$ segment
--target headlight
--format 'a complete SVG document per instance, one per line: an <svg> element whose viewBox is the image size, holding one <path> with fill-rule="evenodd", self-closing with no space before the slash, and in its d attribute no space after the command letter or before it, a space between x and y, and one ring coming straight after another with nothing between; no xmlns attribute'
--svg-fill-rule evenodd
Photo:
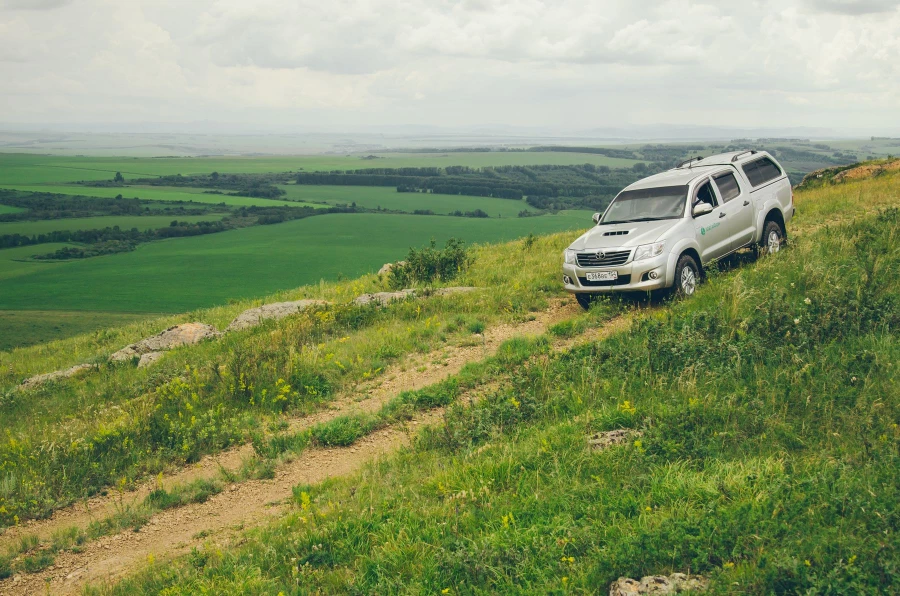
<svg viewBox="0 0 900 596"><path fill-rule="evenodd" d="M576 264L576 250L566 249L564 252L564 260L565 264Z"/></svg>
<svg viewBox="0 0 900 596"><path fill-rule="evenodd" d="M663 253L665 241L652 244L638 246L634 256L633 261L638 261L656 257Z"/></svg>

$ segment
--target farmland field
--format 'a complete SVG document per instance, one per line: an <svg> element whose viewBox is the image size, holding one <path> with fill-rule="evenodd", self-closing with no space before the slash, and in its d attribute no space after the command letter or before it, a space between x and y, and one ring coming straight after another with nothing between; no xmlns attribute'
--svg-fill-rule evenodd
<svg viewBox="0 0 900 596"><path fill-rule="evenodd" d="M174 220L191 223L203 221L219 221L224 214L208 214L204 215L176 216L171 215L145 216L109 216L82 218L73 218L35 221L0 222L0 236L10 234L17 234L29 236L49 233L54 231L67 230L86 230L117 226L121 229L127 229L152 230L168 226Z"/></svg>
<svg viewBox="0 0 900 596"><path fill-rule="evenodd" d="M0 310L0 351L36 344L90 332L100 329L124 325L154 315L146 313L137 314L97 311L42 311L28 310L14 311Z"/></svg>
<svg viewBox="0 0 900 596"><path fill-rule="evenodd" d="M537 211L523 200L514 200L485 197L478 197L424 193L398 193L394 187L380 187L295 185L291 184L278 186L287 192L286 196L299 201L319 201L334 205L355 203L360 206L371 209L399 210L409 212L416 210L430 210L437 214L446 214L455 211L472 211L482 209L492 217L516 217L520 211Z"/></svg>
<svg viewBox="0 0 900 596"><path fill-rule="evenodd" d="M229 173L263 173L268 172L349 170L369 168L429 167L462 166L478 167L508 165L570 165L587 163L612 167L629 167L637 162L633 160L608 158L602 155L573 153L513 152L451 152L438 154L407 154L391 153L377 159L364 159L348 156L250 157L144 158L70 157L0 153L0 187L41 183L59 183L110 179L119 171L128 179L178 174Z"/></svg>
<svg viewBox="0 0 900 596"><path fill-rule="evenodd" d="M0 214L19 213L26 210L19 208L0 204Z"/></svg>
<svg viewBox="0 0 900 596"><path fill-rule="evenodd" d="M573 211L528 218L483 219L385 214L331 214L270 226L261 226L203 236L167 240L141 245L133 252L53 264L24 262L8 259L0 261L0 279L16 276L15 284L4 283L0 288L0 309L74 310L180 312L242 298L259 296L341 275L351 278L377 269L384 263L402 258L410 246L422 246L434 238L440 243L453 236L468 242L502 241L524 236L590 227L590 212ZM0 255L18 251L19 257L49 251L50 244L0 251Z"/></svg>

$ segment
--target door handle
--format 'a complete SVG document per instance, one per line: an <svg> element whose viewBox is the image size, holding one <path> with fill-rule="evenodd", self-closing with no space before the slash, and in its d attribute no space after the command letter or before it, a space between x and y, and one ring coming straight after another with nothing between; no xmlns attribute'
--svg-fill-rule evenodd
<svg viewBox="0 0 900 596"><path fill-rule="evenodd" d="M745 200L743 203L743 206L748 206L750 205L750 201L749 200Z"/></svg>
<svg viewBox="0 0 900 596"><path fill-rule="evenodd" d="M726 215L724 212L720 212L719 214L719 218L723 218L727 216Z"/></svg>

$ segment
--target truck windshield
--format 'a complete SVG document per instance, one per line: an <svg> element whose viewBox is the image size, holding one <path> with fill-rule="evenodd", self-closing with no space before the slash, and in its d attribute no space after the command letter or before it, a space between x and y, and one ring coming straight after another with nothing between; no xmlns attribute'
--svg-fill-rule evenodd
<svg viewBox="0 0 900 596"><path fill-rule="evenodd" d="M621 192L613 201L600 222L601 225L609 224L670 219L683 217L686 203L688 185L677 186L661 187L627 191Z"/></svg>

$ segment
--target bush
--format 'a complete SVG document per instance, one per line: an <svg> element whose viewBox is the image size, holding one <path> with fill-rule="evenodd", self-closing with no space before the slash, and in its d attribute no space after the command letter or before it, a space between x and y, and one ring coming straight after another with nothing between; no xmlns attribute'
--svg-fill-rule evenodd
<svg viewBox="0 0 900 596"><path fill-rule="evenodd" d="M467 268L471 260L467 249L462 240L450 238L443 249L437 249L435 241L431 241L430 245L420 249L411 248L403 265L394 267L390 272L389 281L392 288L399 289L418 283L431 284L437 281L447 281L453 279Z"/></svg>

